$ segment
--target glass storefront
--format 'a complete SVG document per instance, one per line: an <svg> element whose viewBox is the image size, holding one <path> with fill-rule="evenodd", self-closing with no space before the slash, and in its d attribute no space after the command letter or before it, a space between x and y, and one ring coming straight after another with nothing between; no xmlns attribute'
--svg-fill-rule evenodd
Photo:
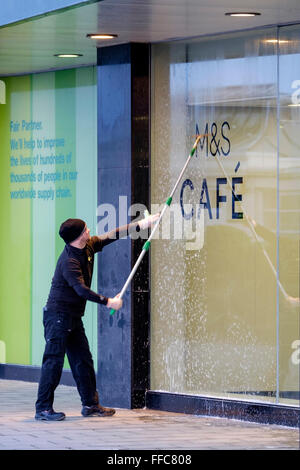
<svg viewBox="0 0 300 470"><path fill-rule="evenodd" d="M156 44L152 48L151 204L154 211L165 201L185 162L197 134L202 134L198 149L183 177L151 251L151 389L186 394L214 396L299 405L299 267L300 191L299 119L300 115L300 26L294 26L218 36L194 40Z"/></svg>
<svg viewBox="0 0 300 470"><path fill-rule="evenodd" d="M278 111L279 115L278 126L278 214L277 229L279 288L278 303L278 342L277 346L278 362L278 379L277 383L280 402L291 396L296 399L298 389L298 405L299 403L299 373L300 355L299 326L299 271L300 263L299 259L300 207L300 137L299 133L300 117L300 55L299 26L292 26L279 28L278 43L279 52L278 57L279 94Z"/></svg>

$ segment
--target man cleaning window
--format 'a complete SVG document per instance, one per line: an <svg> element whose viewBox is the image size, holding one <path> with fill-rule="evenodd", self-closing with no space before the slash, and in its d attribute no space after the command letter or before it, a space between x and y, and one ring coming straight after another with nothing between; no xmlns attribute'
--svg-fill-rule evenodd
<svg viewBox="0 0 300 470"><path fill-rule="evenodd" d="M109 298L97 293L90 289L92 279L95 253L99 252L106 246L116 240L127 236L131 233L151 227L159 217L159 213L145 218L138 222L132 223L116 229L101 236L90 236L90 230L82 219L68 219L60 225L59 234L67 244L58 259L47 302L43 314L44 334L46 342L38 390L35 419L52 421L63 420L66 415L62 412L55 412L53 408L54 392L60 381L62 372L65 354L67 354L70 366L82 403L82 408L81 412L84 417L91 416L111 416L115 413L114 409L101 406L96 388L96 378L93 361L82 320L87 300L102 304L116 311L122 307L122 300L119 295Z"/></svg>

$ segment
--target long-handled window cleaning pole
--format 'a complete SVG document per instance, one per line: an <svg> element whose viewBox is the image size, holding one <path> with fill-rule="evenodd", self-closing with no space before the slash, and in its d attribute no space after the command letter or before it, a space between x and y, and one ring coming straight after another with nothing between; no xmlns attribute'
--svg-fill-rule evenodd
<svg viewBox="0 0 300 470"><path fill-rule="evenodd" d="M198 135L193 146L191 151L171 192L167 199L158 219L155 224L148 239L144 244L141 252L134 266L123 287L120 293L119 297L122 298L135 274L144 256L149 249L151 242L155 232L159 225L167 208L167 207L171 205L173 196L182 177L189 163L195 152L200 139L204 136L202 135ZM114 314L116 310L111 308L110 312L110 316Z"/></svg>

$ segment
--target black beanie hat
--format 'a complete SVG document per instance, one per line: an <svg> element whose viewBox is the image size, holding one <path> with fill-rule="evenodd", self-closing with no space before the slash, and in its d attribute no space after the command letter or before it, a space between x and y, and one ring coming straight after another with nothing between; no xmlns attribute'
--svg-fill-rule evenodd
<svg viewBox="0 0 300 470"><path fill-rule="evenodd" d="M84 229L86 225L86 224L83 220L79 219L70 219L72 218L68 219L62 223L59 230L59 234L66 244L70 243L75 240L80 236Z"/></svg>

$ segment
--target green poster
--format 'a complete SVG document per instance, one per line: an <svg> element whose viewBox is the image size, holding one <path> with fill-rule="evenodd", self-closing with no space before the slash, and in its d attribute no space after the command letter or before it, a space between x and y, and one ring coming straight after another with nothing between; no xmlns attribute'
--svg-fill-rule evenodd
<svg viewBox="0 0 300 470"><path fill-rule="evenodd" d="M57 258L65 245L58 235L59 225L70 216L85 219L92 233L96 233L97 179L96 101L96 68L90 67L17 77L1 78L0 118L1 216L3 223L1 250L0 321L0 362L40 366L44 347L42 311L46 302ZM97 342L97 304L87 305L84 321L93 354L96 360ZM95 289L96 279L92 282Z"/></svg>

